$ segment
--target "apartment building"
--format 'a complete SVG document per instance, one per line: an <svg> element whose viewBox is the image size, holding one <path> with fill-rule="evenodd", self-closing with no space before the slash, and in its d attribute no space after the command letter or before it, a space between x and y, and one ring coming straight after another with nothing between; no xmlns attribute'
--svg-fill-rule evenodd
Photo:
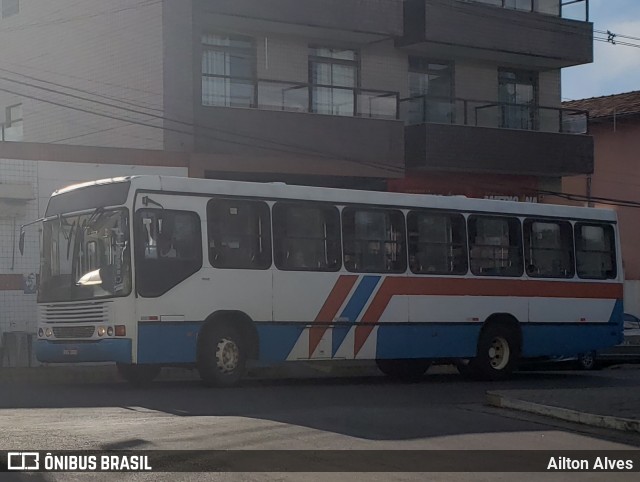
<svg viewBox="0 0 640 482"><path fill-rule="evenodd" d="M592 24L587 21L588 1L542 0L148 0L82 1L4 0L0 28L0 104L4 109L4 137L8 140L187 151L195 154L190 170L192 176L281 181L384 189L403 190L480 195L534 195L537 186L558 186L560 176L591 172L594 146L586 131L586 114L561 108L560 69L592 61Z"/></svg>

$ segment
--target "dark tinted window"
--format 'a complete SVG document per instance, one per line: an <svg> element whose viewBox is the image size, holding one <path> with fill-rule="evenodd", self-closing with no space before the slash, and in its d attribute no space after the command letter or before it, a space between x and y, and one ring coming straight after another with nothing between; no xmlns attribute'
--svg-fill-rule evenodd
<svg viewBox="0 0 640 482"><path fill-rule="evenodd" d="M127 198L130 186L130 182L118 182L114 183L92 185L74 190L51 197L48 204L46 212L46 216L75 212L102 207L123 205Z"/></svg>
<svg viewBox="0 0 640 482"><path fill-rule="evenodd" d="M306 204L278 203L273 207L274 247L275 262L278 269L291 270L336 271L341 268L340 222L339 211L333 206Z"/></svg>
<svg viewBox="0 0 640 482"><path fill-rule="evenodd" d="M200 270L202 266L202 243L200 219L196 213L192 212L155 209L144 209L136 212L135 220L136 262L136 272L137 290L141 296L150 297L159 296Z"/></svg>
<svg viewBox="0 0 640 482"><path fill-rule="evenodd" d="M343 215L344 260L347 270L357 272L404 272L406 268L406 259L404 217L402 212L397 210L344 208Z"/></svg>
<svg viewBox="0 0 640 482"><path fill-rule="evenodd" d="M523 272L521 230L520 221L516 218L484 216L470 216L468 221L469 243L471 270L473 274L481 276L521 276Z"/></svg>
<svg viewBox="0 0 640 482"><path fill-rule="evenodd" d="M467 257L466 230L464 217L458 214L454 214L413 211L407 215L407 223L409 242L409 265L412 272L419 274L465 274L468 268Z"/></svg>
<svg viewBox="0 0 640 482"><path fill-rule="evenodd" d="M617 277L615 243L615 237L612 225L584 223L576 223L575 229L576 260L578 277L586 279L613 279Z"/></svg>
<svg viewBox="0 0 640 482"><path fill-rule="evenodd" d="M570 222L562 222L527 219L524 223L524 242L527 274L532 277L549 278L570 278L574 276L573 232Z"/></svg>
<svg viewBox="0 0 640 482"><path fill-rule="evenodd" d="M211 265L217 268L250 269L268 269L271 265L271 242L269 206L265 202L241 200L217 199L209 201L207 210L208 226L209 257Z"/></svg>

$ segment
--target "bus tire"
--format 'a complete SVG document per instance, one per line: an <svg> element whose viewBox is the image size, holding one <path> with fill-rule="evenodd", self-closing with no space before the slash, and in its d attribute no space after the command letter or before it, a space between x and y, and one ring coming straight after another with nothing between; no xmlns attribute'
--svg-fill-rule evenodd
<svg viewBox="0 0 640 482"><path fill-rule="evenodd" d="M596 370L598 367L598 363L595 351L591 351L578 355L576 362L576 366L578 369L587 371Z"/></svg>
<svg viewBox="0 0 640 482"><path fill-rule="evenodd" d="M411 382L420 380L431 365L431 361L426 359L377 359L376 363L381 372L392 379Z"/></svg>
<svg viewBox="0 0 640 482"><path fill-rule="evenodd" d="M502 323L491 323L484 328L481 333L479 339L476 357L469 362L469 375L484 380L502 380L508 378L514 370L517 364L519 356L519 337L516 328Z"/></svg>
<svg viewBox="0 0 640 482"><path fill-rule="evenodd" d="M132 385L138 387L150 384L159 374L161 370L161 367L156 365L143 365L125 364L117 363L116 365L118 373L123 379Z"/></svg>
<svg viewBox="0 0 640 482"><path fill-rule="evenodd" d="M247 356L246 345L239 329L228 323L216 323L205 327L199 336L197 367L202 380L206 386L227 387L237 385L245 374Z"/></svg>

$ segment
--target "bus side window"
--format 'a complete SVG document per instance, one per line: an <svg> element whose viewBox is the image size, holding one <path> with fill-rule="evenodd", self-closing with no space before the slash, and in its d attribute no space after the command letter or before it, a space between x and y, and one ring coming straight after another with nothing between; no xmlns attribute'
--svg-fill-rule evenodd
<svg viewBox="0 0 640 482"><path fill-rule="evenodd" d="M523 270L521 227L520 220L512 217L482 216L469 216L468 225L469 247L471 268L472 274L480 276L504 276L513 277L522 276Z"/></svg>
<svg viewBox="0 0 640 482"><path fill-rule="evenodd" d="M144 209L137 211L135 219L136 245L136 275L138 292L145 297L155 297L159 296L200 270L202 266L202 242L200 218L196 212L162 209Z"/></svg>
<svg viewBox="0 0 640 482"><path fill-rule="evenodd" d="M342 222L344 245L344 261L346 269L353 272L387 272L400 273L406 271L406 251L404 217L402 211L389 209L371 209L346 207L343 211Z"/></svg>
<svg viewBox="0 0 640 482"><path fill-rule="evenodd" d="M466 274L468 269L465 218L459 214L452 214L427 211L410 211L407 218L410 271L417 274Z"/></svg>
<svg viewBox="0 0 640 482"><path fill-rule="evenodd" d="M268 269L271 265L271 243L270 214L269 207L265 202L237 199L212 199L207 205L209 257L212 267L223 269Z"/></svg>
<svg viewBox="0 0 640 482"><path fill-rule="evenodd" d="M572 278L574 274L573 232L571 223L564 221L556 221L527 219L524 223L524 239L526 270L528 276L542 278Z"/></svg>
<svg viewBox="0 0 640 482"><path fill-rule="evenodd" d="M585 279L615 279L617 275L615 241L614 229L611 225L592 223L576 223L575 228L576 260L578 277Z"/></svg>
<svg viewBox="0 0 640 482"><path fill-rule="evenodd" d="M274 242L275 263L280 270L337 271L341 266L340 228L339 211L335 206L316 203L292 203L280 202L275 204L273 210Z"/></svg>

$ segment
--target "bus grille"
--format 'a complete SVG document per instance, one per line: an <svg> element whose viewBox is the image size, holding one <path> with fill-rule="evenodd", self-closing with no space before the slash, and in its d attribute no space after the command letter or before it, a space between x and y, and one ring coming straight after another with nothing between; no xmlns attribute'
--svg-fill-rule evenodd
<svg viewBox="0 0 640 482"><path fill-rule="evenodd" d="M72 326L70 327L53 327L53 333L56 338L90 338L94 335L95 327L91 326Z"/></svg>
<svg viewBox="0 0 640 482"><path fill-rule="evenodd" d="M82 303L66 304L58 304L42 305L40 308L40 321L44 323L108 323L110 319L111 302L83 302Z"/></svg>

